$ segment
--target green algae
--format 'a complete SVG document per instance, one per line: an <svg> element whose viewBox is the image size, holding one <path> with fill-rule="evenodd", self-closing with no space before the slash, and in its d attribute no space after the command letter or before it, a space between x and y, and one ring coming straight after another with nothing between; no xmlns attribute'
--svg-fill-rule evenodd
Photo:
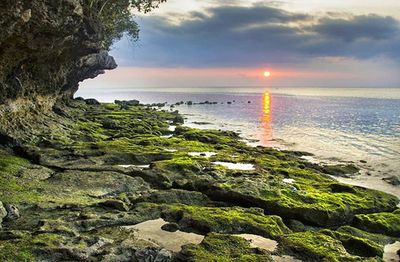
<svg viewBox="0 0 400 262"><path fill-rule="evenodd" d="M203 262L215 261L216 262L243 261L251 262L252 261L260 261L270 262L274 261L270 255L265 251L250 247L250 243L246 240L240 237L230 235L214 234L215 233L207 235L200 245L189 245L185 246L179 255L182 261Z"/></svg>
<svg viewBox="0 0 400 262"><path fill-rule="evenodd" d="M258 206L265 209L266 213L277 214L286 218L291 218L322 226L333 225L342 225L350 222L354 215L361 213L370 213L376 210L386 210L390 211L395 209L398 202L398 198L382 192L341 184L322 174L316 173L315 171L293 168L285 168L285 175L273 175L255 176L250 179L242 177L232 178L218 185L226 191L225 194L232 197L238 194L240 198L244 198ZM284 177L293 179L294 183L290 184L282 182Z"/></svg>
<svg viewBox="0 0 400 262"><path fill-rule="evenodd" d="M394 234L397 221L388 217L397 216L398 211L391 213L396 207L399 199L384 193L339 183L329 176L330 172L299 158L301 153L275 150L261 147L252 148L245 145L235 133L212 130L198 130L180 126L173 132L167 128L178 120L176 112L159 111L143 106L129 106L122 109L119 105L109 104L88 107L77 102L76 108L67 110L67 114L78 121L65 120L61 129L48 130L42 140L40 155L56 171L48 177L34 179L33 165L28 161L5 152L0 151L0 181L3 189L0 193L0 201L20 205L39 205L41 225L34 229L38 234L36 241L21 239L16 245L22 257L32 255L31 251L36 247L57 248L57 238L61 237L66 246L76 246L69 241L77 235L84 236L86 231L100 230L95 235L108 237L117 240L114 245L119 245L127 235L117 237L119 231L110 228L116 225L137 223L162 217L172 222L177 222L182 230L198 232L204 234L222 233L226 234L249 233L275 239L288 247L287 252L303 258L307 261L363 261L355 255L363 255L366 261L378 261L384 244L391 240L386 236L381 236L385 241L379 241L379 236L351 227L341 227L335 231L326 229L319 232L309 225L328 227L349 224L356 215L355 221L362 221L355 226L367 231ZM216 236L204 245L190 247L192 261L263 261L270 261L267 253L248 248L246 240ZM231 170L211 164L216 161L255 164L255 170L250 172ZM283 224L291 219L299 220L305 223L298 236ZM121 168L115 170L114 165L130 165L149 164L150 168L139 172ZM209 158L190 156L188 152L214 152L218 154ZM376 224L371 227L363 216L357 214L364 214ZM30 219L24 217L15 227L22 225ZM63 213L57 208L67 208L70 215ZM368 214L383 211L387 211L376 217ZM72 209L77 210L82 214L71 216ZM0 246L8 245L11 241L0 241ZM47 218L47 211L51 209L54 214ZM223 240L234 245L222 246ZM83 171L89 167L97 172ZM122 208L109 206L119 203ZM23 215L31 216L31 210ZM361 252L365 248L369 253ZM245 208L251 206L262 208ZM369 228L380 228L374 231Z"/></svg>
<svg viewBox="0 0 400 262"><path fill-rule="evenodd" d="M354 226L366 231L397 237L400 237L400 210L397 210L391 213L385 212L369 214L362 214L355 216L353 223Z"/></svg>
<svg viewBox="0 0 400 262"><path fill-rule="evenodd" d="M163 206L163 216L168 219L176 220L182 227L203 233L215 232L222 233L248 233L257 234L269 238L276 239L290 231L283 222L281 218L277 216L270 216L264 215L259 209L248 209L236 207L207 207L184 205L171 205L167 206Z"/></svg>
<svg viewBox="0 0 400 262"><path fill-rule="evenodd" d="M382 257L384 251L383 246L373 241L368 239L355 236L344 232L328 230L326 229L319 232L332 237L342 242L342 244L345 248L347 252L353 255L364 257Z"/></svg>
<svg viewBox="0 0 400 262"><path fill-rule="evenodd" d="M25 167L29 166L30 162L27 160L23 158L15 156L0 149L0 174L15 174L21 169Z"/></svg>
<svg viewBox="0 0 400 262"><path fill-rule="evenodd" d="M300 232L289 234L283 238L280 248L285 251L307 261L345 262L346 261L383 261L378 257L369 258L365 257L360 257L349 254L340 240L326 234L319 232L312 232Z"/></svg>
<svg viewBox="0 0 400 262"><path fill-rule="evenodd" d="M25 240L4 241L0 241L0 261L8 262L27 261L25 262L37 261L37 257L34 253L32 245L32 242L28 239L23 239Z"/></svg>

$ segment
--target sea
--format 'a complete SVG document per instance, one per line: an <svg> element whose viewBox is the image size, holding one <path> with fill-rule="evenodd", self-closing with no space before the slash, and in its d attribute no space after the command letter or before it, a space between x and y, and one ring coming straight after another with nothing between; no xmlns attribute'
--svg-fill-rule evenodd
<svg viewBox="0 0 400 262"><path fill-rule="evenodd" d="M102 102L112 102L116 100L126 100L135 99L147 104L156 103L168 103L164 110L179 110L186 118L185 125L196 128L230 130L237 132L248 143L253 146L261 145L286 150L304 151L314 154L309 161L325 164L354 163L361 168L360 174L350 178L337 178L340 182L381 190L400 197L400 187L389 184L382 179L393 176L400 176L400 88L304 88L300 87L286 88L248 87L168 88L113 88L103 89L87 87L79 90L76 96L96 99ZM174 103L192 101L192 105L174 105Z"/></svg>

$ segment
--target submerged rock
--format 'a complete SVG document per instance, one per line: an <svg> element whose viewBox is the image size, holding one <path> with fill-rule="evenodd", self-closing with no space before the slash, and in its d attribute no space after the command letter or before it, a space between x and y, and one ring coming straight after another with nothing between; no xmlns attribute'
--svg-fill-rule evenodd
<svg viewBox="0 0 400 262"><path fill-rule="evenodd" d="M400 186L400 177L398 176L391 176L389 177L388 177L381 179L388 183L394 186Z"/></svg>

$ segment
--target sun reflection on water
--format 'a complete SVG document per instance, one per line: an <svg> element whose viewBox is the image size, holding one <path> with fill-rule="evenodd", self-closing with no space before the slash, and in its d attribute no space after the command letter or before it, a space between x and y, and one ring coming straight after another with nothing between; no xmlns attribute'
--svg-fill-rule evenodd
<svg viewBox="0 0 400 262"><path fill-rule="evenodd" d="M261 136L261 140L262 144L267 144L272 138L272 128L271 124L272 116L272 106L271 108L272 100L271 94L269 91L265 91L263 95L263 102L262 104L263 108L262 121L263 133Z"/></svg>

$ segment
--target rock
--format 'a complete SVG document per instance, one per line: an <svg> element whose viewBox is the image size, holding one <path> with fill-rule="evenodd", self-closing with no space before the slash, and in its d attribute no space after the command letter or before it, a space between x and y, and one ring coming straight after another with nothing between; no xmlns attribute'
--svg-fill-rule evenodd
<svg viewBox="0 0 400 262"><path fill-rule="evenodd" d="M274 261L270 254L265 250L251 247L250 242L242 237L212 233L205 237L200 245L189 244L184 246L181 252L177 256L177 261L251 261L270 262Z"/></svg>
<svg viewBox="0 0 400 262"><path fill-rule="evenodd" d="M399 186L400 184L400 177L398 176L394 176L396 175L388 177L381 179L388 183L395 186Z"/></svg>
<svg viewBox="0 0 400 262"><path fill-rule="evenodd" d="M360 214L355 216L353 222L353 226L362 230L368 231L369 232L382 234L395 237L400 237L400 208L392 213L386 212L367 214Z"/></svg>
<svg viewBox="0 0 400 262"><path fill-rule="evenodd" d="M116 130L114 129L119 129L119 126L114 120L107 118L102 121L102 126L107 129L111 129Z"/></svg>
<svg viewBox="0 0 400 262"><path fill-rule="evenodd" d="M187 105L193 105L193 102L191 101L187 101Z"/></svg>
<svg viewBox="0 0 400 262"><path fill-rule="evenodd" d="M139 198L134 201L137 202L143 202L164 203L178 203L190 205L200 205L209 203L210 201L205 195L199 192L193 191L188 191L176 189L169 190L161 190L153 192L147 195L143 195Z"/></svg>
<svg viewBox="0 0 400 262"><path fill-rule="evenodd" d="M167 262L172 261L172 253L169 251L164 249L154 248L146 248L136 252L135 255L138 262Z"/></svg>
<svg viewBox="0 0 400 262"><path fill-rule="evenodd" d="M2 223L4 218L7 216L7 212L5 207L4 207L2 202L0 200L0 229L1 227L1 223Z"/></svg>
<svg viewBox="0 0 400 262"><path fill-rule="evenodd" d="M287 224L290 229L295 232L301 232L306 230L306 229L305 225L301 222L297 220L292 219L288 221L288 224Z"/></svg>
<svg viewBox="0 0 400 262"><path fill-rule="evenodd" d="M48 168L40 166L32 166L32 167L25 169L21 169L18 173L17 175L22 178L25 179L35 181L42 181L47 179L51 177L55 172L52 170Z"/></svg>
<svg viewBox="0 0 400 262"><path fill-rule="evenodd" d="M24 237L27 233L28 232L12 230L7 230L9 231L0 231L0 240L9 240L20 239Z"/></svg>
<svg viewBox="0 0 400 262"><path fill-rule="evenodd" d="M99 206L101 206L115 209L121 211L128 211L129 209L125 202L118 200L111 199L103 202L98 203Z"/></svg>
<svg viewBox="0 0 400 262"><path fill-rule="evenodd" d="M89 99L85 99L85 103L88 105L100 105L100 101L99 103L96 99L91 98Z"/></svg>
<svg viewBox="0 0 400 262"><path fill-rule="evenodd" d="M8 203L5 207L7 212L7 215L4 220L7 221L14 221L21 217L20 216L19 210L16 206L9 204Z"/></svg>
<svg viewBox="0 0 400 262"><path fill-rule="evenodd" d="M24 22L25 23L26 23L30 20L32 15L31 10L32 9L28 9L22 13L21 18Z"/></svg>
<svg viewBox="0 0 400 262"><path fill-rule="evenodd" d="M323 167L323 170L324 172L333 176L344 177L349 177L359 172L359 168L353 165L353 164L350 164L346 165L327 165Z"/></svg>
<svg viewBox="0 0 400 262"><path fill-rule="evenodd" d="M177 115L173 120L173 124L184 124L184 119L181 115Z"/></svg>
<svg viewBox="0 0 400 262"><path fill-rule="evenodd" d="M123 105L132 106L136 106L140 105L140 101L136 100L127 100L129 101L124 100L120 101L121 100L115 100L114 103L116 104Z"/></svg>
<svg viewBox="0 0 400 262"><path fill-rule="evenodd" d="M175 232L179 230L179 225L176 223L170 223L163 225L161 228L162 230L170 232Z"/></svg>

